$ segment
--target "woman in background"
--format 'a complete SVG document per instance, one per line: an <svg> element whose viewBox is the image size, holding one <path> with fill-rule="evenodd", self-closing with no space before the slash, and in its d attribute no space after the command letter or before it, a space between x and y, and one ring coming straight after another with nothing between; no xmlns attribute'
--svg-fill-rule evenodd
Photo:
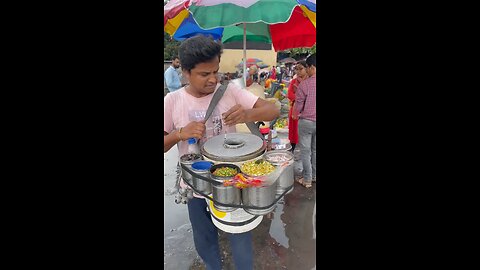
<svg viewBox="0 0 480 270"><path fill-rule="evenodd" d="M292 152L294 151L295 147L298 142L298 119L292 119L292 114L293 108L295 101L295 93L297 88L301 81L309 77L308 76L306 70L306 61L299 61L295 67L296 74L290 83L288 90L287 96L290 101L289 120L288 126L289 132L288 131L289 140L292 146Z"/></svg>
<svg viewBox="0 0 480 270"><path fill-rule="evenodd" d="M270 77L271 79L276 80L277 78L276 70L275 66L273 66L271 72Z"/></svg>

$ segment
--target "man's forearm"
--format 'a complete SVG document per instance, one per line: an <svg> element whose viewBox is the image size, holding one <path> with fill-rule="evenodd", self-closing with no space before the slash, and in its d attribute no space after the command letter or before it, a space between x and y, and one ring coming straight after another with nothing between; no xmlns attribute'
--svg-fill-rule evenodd
<svg viewBox="0 0 480 270"><path fill-rule="evenodd" d="M275 105L271 103L270 102L267 106L263 106L258 108L253 108L249 110L246 111L247 115L246 116L246 122L266 121L270 121L274 119L280 115L280 113L279 109L277 109Z"/></svg>
<svg viewBox="0 0 480 270"><path fill-rule="evenodd" d="M294 106L294 110L296 110L298 116L298 114L299 114L303 111L304 107L304 102L306 98L306 97L304 94L304 93L303 89L299 88L298 87L296 94L296 100Z"/></svg>
<svg viewBox="0 0 480 270"><path fill-rule="evenodd" d="M165 134L165 131L164 134L164 153L165 153L171 149L174 145L181 141L179 136L178 131L175 130L169 134Z"/></svg>
<svg viewBox="0 0 480 270"><path fill-rule="evenodd" d="M297 99L294 105L294 109L298 116L301 112L302 112L304 108L304 104L303 100L300 100L300 101Z"/></svg>

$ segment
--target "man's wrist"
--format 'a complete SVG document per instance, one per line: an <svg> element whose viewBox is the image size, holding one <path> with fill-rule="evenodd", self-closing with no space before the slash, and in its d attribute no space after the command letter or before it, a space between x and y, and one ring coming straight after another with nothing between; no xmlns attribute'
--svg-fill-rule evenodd
<svg viewBox="0 0 480 270"><path fill-rule="evenodd" d="M178 141L183 141L182 132L183 127L179 128L176 132L177 137Z"/></svg>
<svg viewBox="0 0 480 270"><path fill-rule="evenodd" d="M254 120L252 118L253 113L254 115L254 111L251 111L255 109L253 108L251 109L249 109L244 111L245 113L244 123L253 122Z"/></svg>

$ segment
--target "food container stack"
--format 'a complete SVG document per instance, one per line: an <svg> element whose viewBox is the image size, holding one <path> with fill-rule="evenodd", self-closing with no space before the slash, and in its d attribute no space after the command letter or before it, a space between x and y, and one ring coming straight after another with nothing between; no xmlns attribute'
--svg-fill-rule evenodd
<svg viewBox="0 0 480 270"><path fill-rule="evenodd" d="M275 170L275 167L269 162L263 159L258 159L260 160L245 162L241 167L242 173L259 181L259 185L252 185L242 189L242 201L245 206L264 207L269 207L265 209L259 209L245 208L245 211L253 215L265 215L273 211L276 205L274 204L276 197L277 179L269 178Z"/></svg>
<svg viewBox="0 0 480 270"><path fill-rule="evenodd" d="M241 205L241 194L240 190L234 186L228 186L224 185L224 182L231 180L237 175L240 171L239 167L233 164L221 163L222 164L217 164L211 167L210 172L210 178L218 183L212 185L212 196L214 200L224 204ZM239 207L225 206L221 205L217 203L212 203L217 210L225 212L230 212L235 210Z"/></svg>

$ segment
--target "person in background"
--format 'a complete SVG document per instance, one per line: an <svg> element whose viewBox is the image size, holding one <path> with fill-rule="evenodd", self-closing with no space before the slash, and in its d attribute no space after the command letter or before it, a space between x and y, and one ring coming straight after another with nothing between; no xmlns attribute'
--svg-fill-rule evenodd
<svg viewBox="0 0 480 270"><path fill-rule="evenodd" d="M300 83L296 91L296 101L294 105L294 110L292 116L293 120L298 118L299 142L298 143L303 166L303 177L297 180L297 182L308 188L312 187L312 182L316 182L316 57L314 53L306 59L306 70L309 77Z"/></svg>
<svg viewBox="0 0 480 270"><path fill-rule="evenodd" d="M277 78L276 74L276 70L275 66L273 66L271 71L270 78L274 80L278 79Z"/></svg>
<svg viewBox="0 0 480 270"><path fill-rule="evenodd" d="M278 75L278 83L282 83L282 81L284 74L283 68L279 67L277 67Z"/></svg>
<svg viewBox="0 0 480 270"><path fill-rule="evenodd" d="M289 85L287 96L290 102L289 118L289 122L288 126L289 130L288 135L289 140L292 146L292 152L294 152L296 144L298 144L298 119L292 119L292 113L294 108L295 100L295 94L299 84L308 77L306 70L306 61L301 61L297 63L295 68L296 72L296 78L292 79Z"/></svg>
<svg viewBox="0 0 480 270"><path fill-rule="evenodd" d="M214 94L220 87L218 75L222 47L211 38L200 35L183 41L179 48L179 55L184 76L188 79L189 85L165 96L164 101L164 154L176 144L178 149L179 158L188 152L187 139L192 138L198 139L200 148L210 137L236 132L236 124L260 121L271 121L280 115L280 110L276 108L274 104L257 97L248 91L244 91L238 86L234 84L229 84L209 119L204 121L205 115ZM218 237L217 227L213 224L211 215L207 210L207 204L206 199L194 193L194 197L187 202L189 219L192 225L193 237L196 250L206 265L207 270L222 270L222 265ZM250 231L245 233L227 234L230 242L235 268L239 270L253 270L253 256L252 233ZM182 179L179 186L186 188L186 183Z"/></svg>
<svg viewBox="0 0 480 270"><path fill-rule="evenodd" d="M181 88L182 86L181 80L177 70L180 66L180 62L179 58L177 56L173 57L171 66L168 67L164 74L165 79L167 87L170 93L171 93Z"/></svg>
<svg viewBox="0 0 480 270"><path fill-rule="evenodd" d="M249 67L248 72L248 76L246 81L247 85L246 86L248 87L254 83L255 82L259 83L258 82L258 77L257 73L258 69L256 65L253 65Z"/></svg>

